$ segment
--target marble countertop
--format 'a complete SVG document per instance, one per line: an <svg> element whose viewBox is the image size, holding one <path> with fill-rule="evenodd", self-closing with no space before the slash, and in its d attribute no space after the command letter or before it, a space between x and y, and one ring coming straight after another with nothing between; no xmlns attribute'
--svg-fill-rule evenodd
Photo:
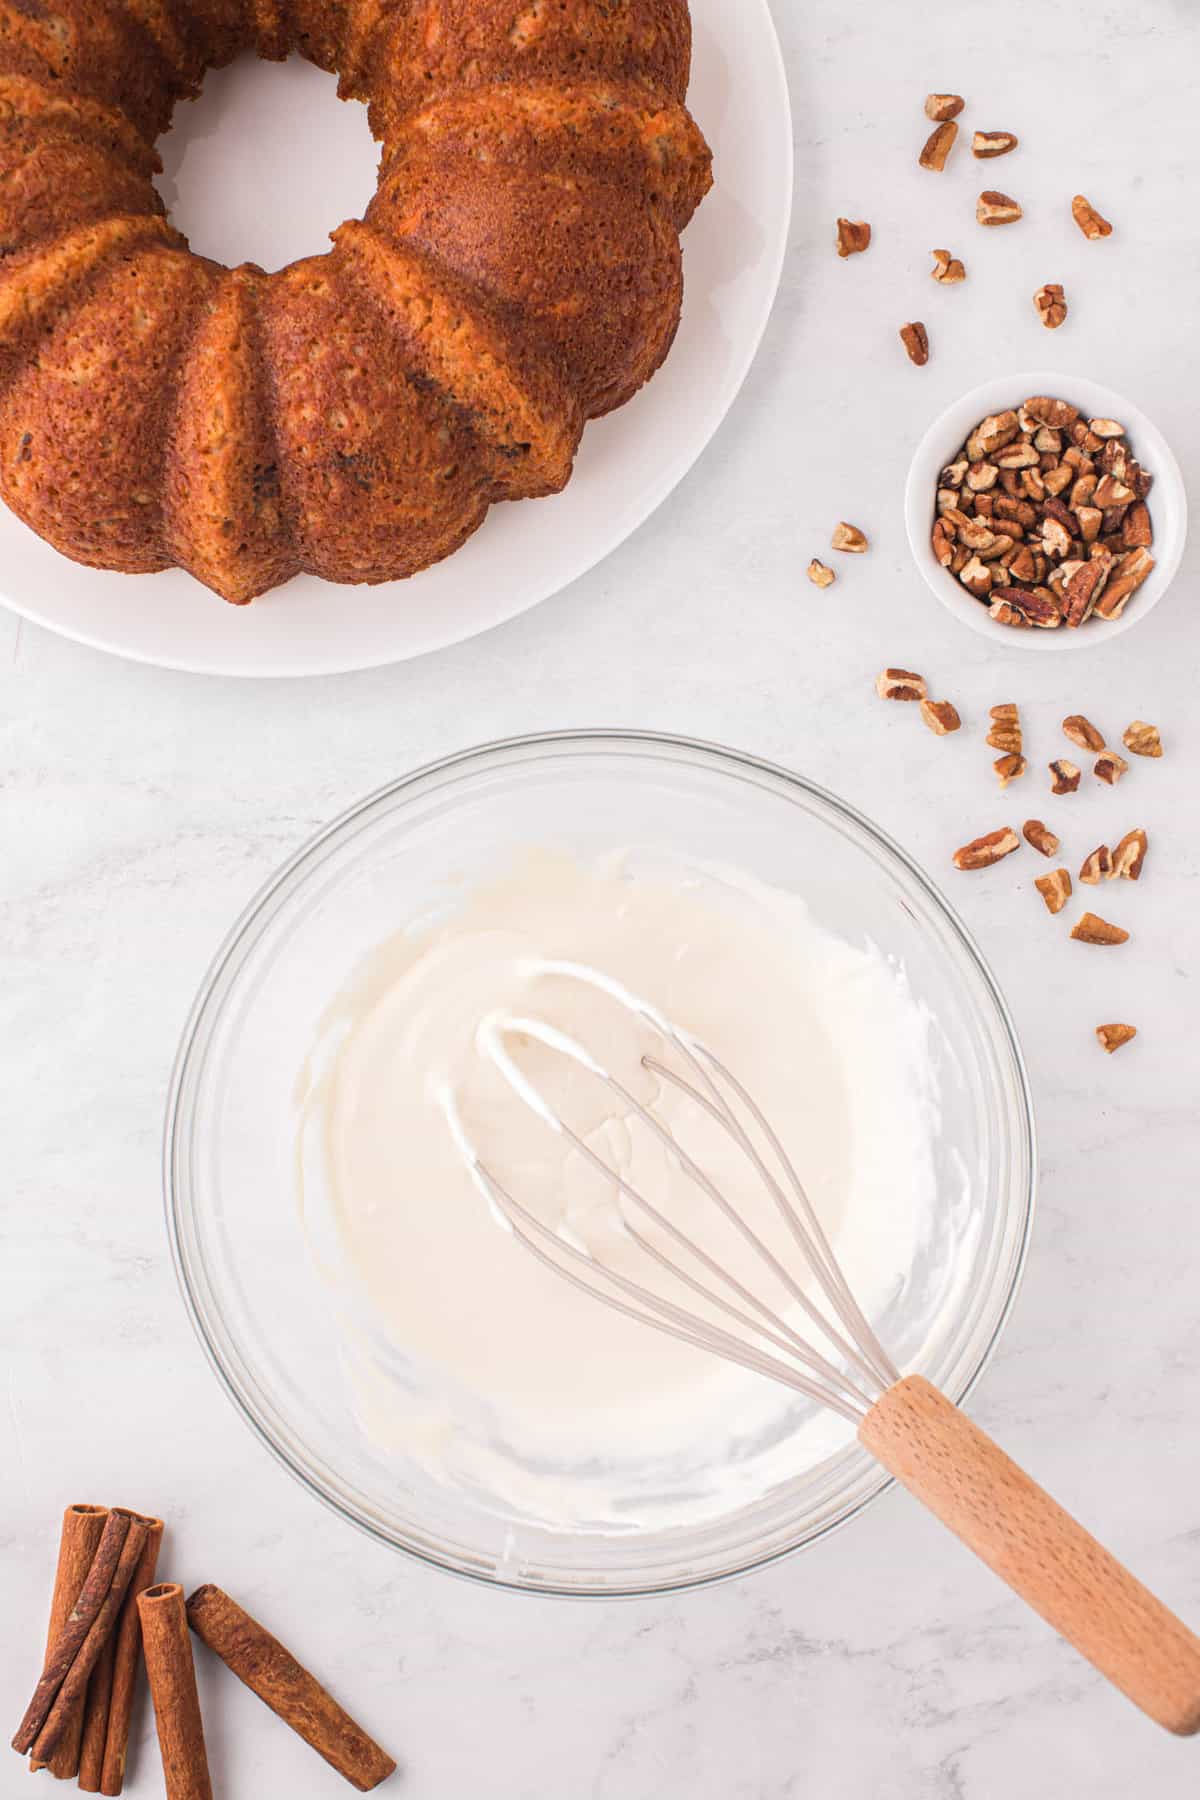
<svg viewBox="0 0 1200 1800"><path fill-rule="evenodd" d="M218 1392L178 1301L160 1220L159 1139L166 1080L181 1022L213 947L256 886L317 826L384 779L466 743L532 729L591 724L645 726L726 741L796 767L867 811L944 881L1004 983L1032 1066L1044 1157L1039 1217L1023 1293L971 1410L1191 1620L1200 1619L1200 1483L1195 980L1199 972L1197 537L1172 593L1140 629L1084 657L1029 657L968 632L931 601L904 547L900 490L913 442L934 412L985 374L1040 365L1098 377L1142 403L1192 476L1200 464L1192 337L1200 299L1193 140L1200 15L1179 1L986 7L778 2L796 113L797 208L782 292L759 362L723 430L675 496L622 550L560 597L496 633L409 666L320 682L250 685L156 671L103 658L0 613L0 1024L5 1192L0 1224L1 1695L14 1723L30 1688L60 1509L69 1500L124 1495L171 1518L179 1579L219 1579L303 1648L402 1759L407 1800L982 1800L1193 1796L1197 1753L1145 1723L910 1502L895 1493L817 1551L718 1589L650 1603L552 1603L482 1591L403 1561L323 1512L275 1464ZM1015 880L956 877L949 852L978 830L1068 807L1070 859L1142 822L1155 841L1142 887L1102 897L1135 937L1111 958L1066 941L1030 890L1030 861ZM316 1800L341 1786L247 1694L202 1668L217 1792L228 1800ZM1050 802L1042 784L1062 714L1079 709L1116 734L1134 716L1161 724L1169 755L1134 767L1115 796L1093 783L1072 801ZM930 87L967 94L966 124L1016 130L1020 151L981 170L962 147L942 177L916 169ZM886 663L923 669L974 728L944 742L871 692ZM1035 772L1001 804L978 725L996 700L1021 702ZM802 574L841 516L867 529L873 547L821 595ZM995 183L1025 202L1022 226L984 234L973 223L973 194ZM843 264L830 248L835 214L873 220L871 254ZM1064 281L1072 311L1060 333L1044 334L1029 298L1044 280ZM1066 211L1082 188L1116 224L1107 244L1085 244ZM141 1718L130 1795L162 1791L147 1719ZM913 316L927 321L934 355L924 371L905 362L895 331ZM942 291L926 275L935 243L966 257L967 286ZM1102 1018L1138 1023L1139 1042L1109 1060L1090 1035ZM12 1756L0 1763L0 1794L27 1791Z"/></svg>

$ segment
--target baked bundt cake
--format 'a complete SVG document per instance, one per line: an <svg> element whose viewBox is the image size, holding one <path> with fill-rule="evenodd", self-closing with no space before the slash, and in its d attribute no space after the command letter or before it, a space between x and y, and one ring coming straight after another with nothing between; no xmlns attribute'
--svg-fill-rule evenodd
<svg viewBox="0 0 1200 1800"><path fill-rule="evenodd" d="M18 516L69 558L103 568L145 573L178 564L227 600L242 604L303 570L343 583L404 578L453 552L480 524L492 502L554 493L567 483L584 422L625 402L665 358L678 323L682 290L679 234L710 184L710 152L684 106L690 51L688 0L0 0L0 494ZM277 60L296 50L338 77L341 96L365 101L381 149L379 186L364 218L333 231L333 250L269 274L250 264L231 270L193 254L162 213L154 141L209 69L248 49Z"/></svg>

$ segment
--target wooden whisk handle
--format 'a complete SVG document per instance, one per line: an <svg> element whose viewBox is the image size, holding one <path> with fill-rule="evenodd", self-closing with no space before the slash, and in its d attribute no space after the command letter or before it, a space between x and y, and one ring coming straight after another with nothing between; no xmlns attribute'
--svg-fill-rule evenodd
<svg viewBox="0 0 1200 1800"><path fill-rule="evenodd" d="M898 1382L877 1402L859 1427L860 1440L882 1465L1108 1679L1149 1716L1171 1731L1185 1736L1200 1731L1200 1640L949 1400L925 1379L913 1375Z"/></svg>

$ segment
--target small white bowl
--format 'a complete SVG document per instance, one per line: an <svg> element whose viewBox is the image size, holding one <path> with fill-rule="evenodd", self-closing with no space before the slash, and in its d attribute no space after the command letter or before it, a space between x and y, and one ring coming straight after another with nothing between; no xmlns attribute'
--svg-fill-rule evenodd
<svg viewBox="0 0 1200 1800"><path fill-rule="evenodd" d="M917 567L935 595L958 619L993 641L1038 653L1084 650L1114 640L1146 617L1167 590L1178 569L1186 540L1187 506L1183 479L1176 459L1156 426L1134 403L1100 383L1071 375L1042 371L994 378L976 387L949 406L928 429L918 445L911 464L905 491L906 530ZM1085 417L1115 418L1125 426L1135 457L1155 478L1149 501L1153 524L1155 568L1132 597L1120 617L1110 623L1095 618L1077 629L1015 630L995 623L982 603L973 597L934 559L930 541L939 471L953 459L976 424L984 418L1041 393L1059 397L1078 407Z"/></svg>

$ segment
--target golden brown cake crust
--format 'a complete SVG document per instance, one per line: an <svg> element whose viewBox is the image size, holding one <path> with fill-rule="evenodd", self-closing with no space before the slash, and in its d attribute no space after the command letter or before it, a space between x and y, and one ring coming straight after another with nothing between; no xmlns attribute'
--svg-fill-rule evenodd
<svg viewBox="0 0 1200 1800"><path fill-rule="evenodd" d="M711 182L709 149L683 104L692 45L687 0L0 0L0 497L37 532L76 561L137 573L178 564L228 600L242 604L305 569L338 582L394 581L451 554L479 525L493 502L556 492L567 482L585 419L624 403L662 362L678 325L682 288L679 235ZM250 266L230 271L191 254L161 214L154 140L210 68L246 50L277 59L295 49L340 77L340 92L364 100L384 150L378 191L365 217L335 230L333 250L271 274Z"/></svg>

